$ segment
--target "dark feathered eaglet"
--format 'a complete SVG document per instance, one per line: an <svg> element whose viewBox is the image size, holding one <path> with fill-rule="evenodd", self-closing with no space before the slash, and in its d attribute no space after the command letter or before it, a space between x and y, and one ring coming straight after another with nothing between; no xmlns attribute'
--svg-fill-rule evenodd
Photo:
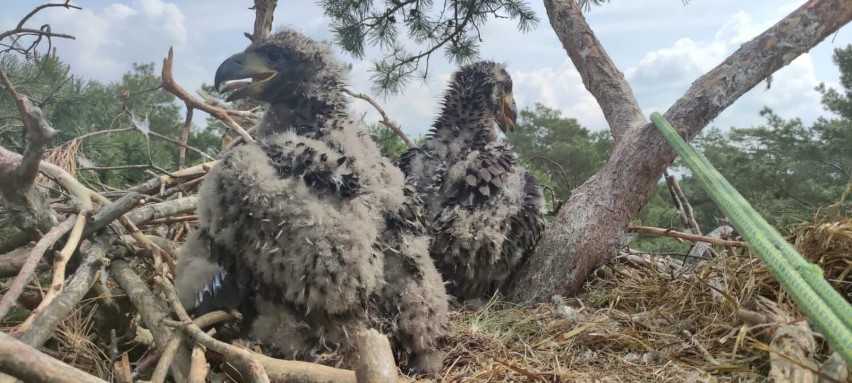
<svg viewBox="0 0 852 383"><path fill-rule="evenodd" d="M426 203L434 239L430 251L436 265L448 283L448 292L460 299L485 298L498 291L513 271L534 247L544 226L542 193L538 183L528 171L517 165L514 153L498 140L497 126L504 131L514 130L516 114L515 102L512 93L512 80L503 65L488 61L481 61L463 67L452 76L449 88L445 93L441 111L431 130L427 141L423 146L411 149L400 158L399 165Z"/></svg>
<svg viewBox="0 0 852 383"><path fill-rule="evenodd" d="M181 251L176 280L183 304L196 309L196 314L219 308L238 308L252 315L249 337L290 358L329 360L329 355L341 365L350 365L354 354L348 337L368 325L390 334L399 354L409 356L409 368L428 373L438 370L442 361L439 344L448 329L447 298L443 283L428 253L429 238L426 232L422 202L404 180L402 172L382 157L374 142L347 118L342 69L326 47L292 31L282 31L225 60L217 70L215 83L220 92L231 92L227 100L249 97L271 104L259 128L257 144L240 146L226 153L206 177L199 193L199 225Z"/></svg>

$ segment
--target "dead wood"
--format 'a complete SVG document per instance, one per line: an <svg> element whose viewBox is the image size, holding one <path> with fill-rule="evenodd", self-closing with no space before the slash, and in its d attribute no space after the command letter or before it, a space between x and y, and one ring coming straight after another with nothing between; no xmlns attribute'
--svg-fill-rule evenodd
<svg viewBox="0 0 852 383"><path fill-rule="evenodd" d="M106 383L106 381L85 373L45 354L33 347L7 334L0 332L0 371L28 383L53 383L57 382L76 383ZM0 375L0 380L7 380L8 376Z"/></svg>
<svg viewBox="0 0 852 383"><path fill-rule="evenodd" d="M394 383L398 381L397 367L394 358L389 341L386 337L374 329L370 329L359 332L356 336L355 341L359 354L359 359L356 364L355 369L356 378L358 383Z"/></svg>
<svg viewBox="0 0 852 383"><path fill-rule="evenodd" d="M25 96L18 93L4 71L0 68L0 79L15 103L20 117L24 125L24 131L29 141L23 155L7 156L4 152L0 159L0 175L5 181L0 184L0 193L4 198L3 204L12 217L15 225L25 232L34 232L47 233L58 221L56 214L47 204L42 195L32 188L36 178L45 147L57 133L45 120L42 110L36 106Z"/></svg>
<svg viewBox="0 0 852 383"><path fill-rule="evenodd" d="M696 242L690 249L684 262L687 263L693 262L702 258L709 258L705 255L712 250L712 243L708 242ZM722 225L713 230L705 235L705 237L710 238L723 239L728 237L735 231L730 225Z"/></svg>
<svg viewBox="0 0 852 383"><path fill-rule="evenodd" d="M651 197L657 180L674 158L674 153L653 125L647 124L626 84L605 87L598 84L619 84L620 75L604 57L605 52L586 23L577 3L570 0L545 0L545 7L554 30L580 73L587 88L599 101L617 142L610 159L605 166L575 190L552 224L547 228L534 253L519 269L509 288L508 295L515 302L546 301L554 294L572 295L582 287L590 273L616 254L626 243L625 229ZM744 44L721 64L695 81L691 87L665 114L665 118L681 131L688 141L714 118L750 89L852 20L852 2L845 0L810 0L760 35Z"/></svg>
<svg viewBox="0 0 852 383"><path fill-rule="evenodd" d="M55 243L71 229L76 219L76 215L71 215L63 222L55 227L43 237L39 241L32 249L26 260L22 265L19 273L6 293L0 300L0 318L4 318L8 312L15 304L18 298L23 291L25 286L31 279L35 271L38 264L42 259L46 251L52 247Z"/></svg>
<svg viewBox="0 0 852 383"><path fill-rule="evenodd" d="M245 33L246 37L253 42L259 39L264 39L270 35L273 19L273 14L277 4L277 0L254 0L254 6L251 8L254 9L256 14L255 17L253 34Z"/></svg>
<svg viewBox="0 0 852 383"><path fill-rule="evenodd" d="M212 161L173 172L169 175L165 175L152 178L131 188L127 190L131 192L136 192L149 195L156 195L182 182L188 181L204 175L217 161Z"/></svg>
<svg viewBox="0 0 852 383"><path fill-rule="evenodd" d="M702 234L698 224L694 217L694 212L692 207L683 192L677 180L674 176L669 175L668 170L664 171L664 176L672 198L679 214L685 226L691 230L693 234L700 235Z"/></svg>
<svg viewBox="0 0 852 383"><path fill-rule="evenodd" d="M126 213L137 207L144 197L138 193L131 192L123 196L117 200L104 207L91 217L87 226L83 232L83 239L102 229Z"/></svg>
<svg viewBox="0 0 852 383"><path fill-rule="evenodd" d="M95 275L104 263L109 244L106 236L97 239L91 247L85 251L83 260L73 275L69 277L65 288L47 305L40 305L15 332L20 334L19 339L25 343L35 347L43 345L53 334L58 325L75 310L78 304L90 289L93 283Z"/></svg>
<svg viewBox="0 0 852 383"><path fill-rule="evenodd" d="M219 341L207 334L192 322L179 300L176 293L170 283L166 282L161 278L157 277L157 281L167 295L168 299L182 324L182 330L187 332L190 337L211 351L221 354L224 358L240 366L240 372L245 376L251 377L252 381L263 381L264 377L269 377L264 381L277 382L330 383L334 382L345 383L357 383L354 371L335 368L307 362L284 360L276 359Z"/></svg>
<svg viewBox="0 0 852 383"><path fill-rule="evenodd" d="M404 142L406 146L411 147L412 145L410 140L401 129L396 122L390 119L384 110L373 98L366 94L354 92L344 88L343 92L352 96L353 97L361 99L367 102L373 106L381 116L382 118L379 122L392 131Z"/></svg>
<svg viewBox="0 0 852 383"><path fill-rule="evenodd" d="M119 285L128 297L140 316L147 329L151 331L156 346L161 348L166 346L175 333L163 322L169 319L168 311L162 305L161 300L157 299L148 287L125 260L114 260L110 266L111 276ZM190 361L187 350L179 349L175 356L175 362L170 367L171 374L177 381L185 381Z"/></svg>
<svg viewBox="0 0 852 383"><path fill-rule="evenodd" d="M253 143L254 139L238 124L231 117L225 109L212 106L192 96L175 81L172 74L173 50L174 49L170 48L167 56L163 61L163 66L161 74L163 89L173 94L184 102L188 108L192 108L201 110L222 121L231 129L240 135L247 143Z"/></svg>
<svg viewBox="0 0 852 383"><path fill-rule="evenodd" d="M727 240L718 238L681 232L670 229L666 229L653 227L639 226L631 226L627 228L627 232L632 233L637 233L669 237L707 243L713 245L735 247L748 247L747 242Z"/></svg>
<svg viewBox="0 0 852 383"><path fill-rule="evenodd" d="M194 213L197 201L197 197L194 195L186 197L154 204L150 204L134 210L124 215L126 218L135 225L139 225L151 220L169 217L180 214Z"/></svg>
<svg viewBox="0 0 852 383"><path fill-rule="evenodd" d="M0 278L4 278L13 277L17 275L26 262L34 246L25 246L21 245L15 249L5 254L0 255ZM45 262L40 262L36 267L37 270L42 270L48 267Z"/></svg>

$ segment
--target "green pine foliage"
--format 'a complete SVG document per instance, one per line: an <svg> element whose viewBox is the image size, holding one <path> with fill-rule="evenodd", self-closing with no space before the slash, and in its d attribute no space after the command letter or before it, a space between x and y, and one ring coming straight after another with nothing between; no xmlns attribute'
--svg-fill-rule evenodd
<svg viewBox="0 0 852 383"><path fill-rule="evenodd" d="M470 62L478 57L481 27L492 17L506 18L517 21L517 28L524 33L536 26L539 19L524 0L451 0L440 2L425 0L323 0L319 2L331 20L335 43L345 51L357 58L363 58L367 46L378 46L386 56L376 61L373 70L374 92L387 95L397 93L416 75L424 78L428 75L429 61L433 53L441 49L450 62L458 64ZM411 51L405 47L404 38L409 39L419 47L417 51Z"/></svg>
<svg viewBox="0 0 852 383"><path fill-rule="evenodd" d="M120 80L107 83L71 76L68 67L54 53L29 61L13 55L3 55L0 64L20 92L28 96L43 110L48 121L59 133L50 146L55 148L76 138L84 137L76 156L79 167L113 167L129 165L149 165L149 170L157 172L157 168L168 171L178 169L179 145L156 137L151 132L179 141L184 123L184 116L180 105L174 96L160 89L160 79L153 64L135 64ZM8 92L0 92L0 145L22 153L26 144L17 110ZM128 187L150 177L142 168L132 169L82 171L79 176L96 189ZM220 135L193 124L187 144L215 157L220 147ZM187 166L205 161L204 157L190 150L185 157Z"/></svg>

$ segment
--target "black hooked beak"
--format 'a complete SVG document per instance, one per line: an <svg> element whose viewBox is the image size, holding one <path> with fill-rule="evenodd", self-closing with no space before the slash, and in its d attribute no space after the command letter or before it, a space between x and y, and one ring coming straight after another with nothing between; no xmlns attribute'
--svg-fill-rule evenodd
<svg viewBox="0 0 852 383"><path fill-rule="evenodd" d="M229 91L233 91L224 101L231 101L248 97L257 98L265 89L271 79L276 76L277 71L269 67L264 56L256 52L245 52L233 55L224 61L218 68L215 75L214 86L219 93L224 93Z"/></svg>

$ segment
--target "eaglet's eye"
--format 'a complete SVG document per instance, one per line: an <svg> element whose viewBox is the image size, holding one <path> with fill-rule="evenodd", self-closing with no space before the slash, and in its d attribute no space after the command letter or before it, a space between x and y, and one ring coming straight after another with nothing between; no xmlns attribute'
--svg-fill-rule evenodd
<svg viewBox="0 0 852 383"><path fill-rule="evenodd" d="M283 56L283 52L279 49L274 48L270 49L266 52L267 59L271 62L275 62L279 61Z"/></svg>

